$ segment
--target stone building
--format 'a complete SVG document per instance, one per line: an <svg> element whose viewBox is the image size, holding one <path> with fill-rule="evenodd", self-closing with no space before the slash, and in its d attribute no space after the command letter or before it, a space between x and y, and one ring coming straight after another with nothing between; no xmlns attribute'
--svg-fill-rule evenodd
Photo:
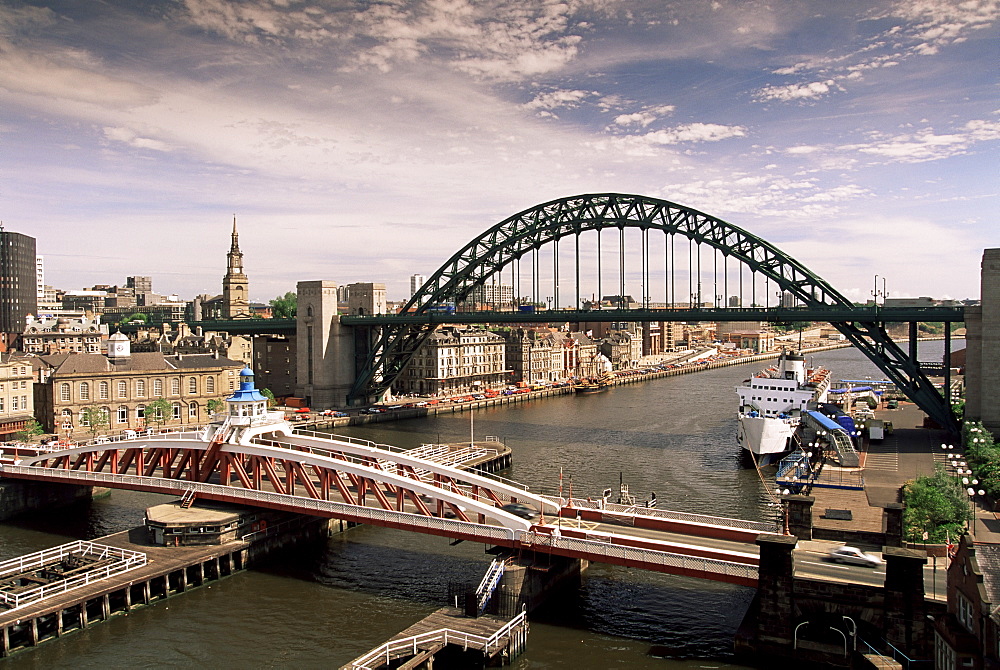
<svg viewBox="0 0 1000 670"><path fill-rule="evenodd" d="M553 375L553 341L545 336L550 332L518 328L499 333L505 340L506 365L510 370L510 381L531 383L552 381L558 377ZM561 353L557 360L561 363Z"/></svg>
<svg viewBox="0 0 1000 670"><path fill-rule="evenodd" d="M397 393L412 393L422 395L449 395L455 393L472 392L505 386L509 381L509 371L506 366L505 341L500 335L484 330L446 326L437 329L417 351L397 382L396 389Z"/></svg>
<svg viewBox="0 0 1000 670"><path fill-rule="evenodd" d="M177 354L217 354L222 357L241 362L248 366L252 365L252 340L247 337L221 332L205 331L199 326L192 330L188 324L180 322L174 327L165 322L161 328L140 328L131 338L133 352L159 352L169 356Z"/></svg>
<svg viewBox="0 0 1000 670"><path fill-rule="evenodd" d="M206 424L210 416L208 400L221 400L237 388L238 376L244 364L213 354L197 354L166 356L159 352L132 352L128 338L116 332L108 339L108 354L77 353L36 356L31 359L36 374L34 390L36 417L47 431L82 440L93 434L118 433L125 430L136 430L161 423L146 415L146 406L161 397L169 402L171 409L162 422L167 426ZM107 425L89 426L85 408L101 409L106 413Z"/></svg>
<svg viewBox="0 0 1000 670"><path fill-rule="evenodd" d="M27 319L27 324L21 339L21 348L25 353L42 354L73 353L100 353L109 336L109 327L105 324L101 324L98 319L61 317L55 318L35 318L29 315Z"/></svg>
<svg viewBox="0 0 1000 670"><path fill-rule="evenodd" d="M610 331L606 336L599 341L598 349L611 363L615 370L631 369L637 367L642 356L642 338L637 334L624 330Z"/></svg>
<svg viewBox="0 0 1000 670"><path fill-rule="evenodd" d="M34 388L31 363L29 359L0 356L0 441L11 441L15 433L24 430L28 422L34 415Z"/></svg>

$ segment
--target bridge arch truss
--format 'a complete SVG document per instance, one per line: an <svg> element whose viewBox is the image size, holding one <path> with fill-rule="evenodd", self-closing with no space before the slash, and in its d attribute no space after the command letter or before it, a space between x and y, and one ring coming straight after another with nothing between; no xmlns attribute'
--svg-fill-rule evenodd
<svg viewBox="0 0 1000 670"><path fill-rule="evenodd" d="M428 316L427 323L388 324L368 338L357 338L358 372L348 400L357 403L383 397L434 329L432 315L444 305L462 304L478 289L514 263L548 245L555 245L557 265L559 240L575 239L577 255L576 284L579 295L579 238L587 231L619 230L621 253L624 257L625 229L639 229L647 253L649 231L656 231L674 238L680 236L699 246L706 245L722 255L724 262L731 258L805 306L857 310L858 319L830 322L940 425L954 431L958 428L949 401L938 391L923 372L916 356L916 323L910 325L910 350L906 352L886 333L885 324L861 309L798 261L761 238L711 215L665 200L630 194L604 193L564 197L532 207L507 218L471 241L434 272L404 307L402 313ZM662 320L662 310L649 310L648 321ZM669 271L672 253L665 253L662 265ZM625 294L624 270L621 271L620 296ZM648 272L648 259L644 255L643 276ZM648 307L646 296L642 296L643 307Z"/></svg>

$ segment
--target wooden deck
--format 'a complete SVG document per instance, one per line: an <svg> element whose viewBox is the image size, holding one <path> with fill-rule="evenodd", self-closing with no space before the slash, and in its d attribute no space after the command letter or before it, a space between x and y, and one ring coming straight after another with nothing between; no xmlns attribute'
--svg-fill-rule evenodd
<svg viewBox="0 0 1000 670"><path fill-rule="evenodd" d="M462 633L489 638L506 625L508 621L498 617L487 615L476 618L465 617L461 610L453 607L445 607L438 610L391 638L390 641L398 640L433 632L445 628ZM482 650L483 645L471 640L468 647Z"/></svg>

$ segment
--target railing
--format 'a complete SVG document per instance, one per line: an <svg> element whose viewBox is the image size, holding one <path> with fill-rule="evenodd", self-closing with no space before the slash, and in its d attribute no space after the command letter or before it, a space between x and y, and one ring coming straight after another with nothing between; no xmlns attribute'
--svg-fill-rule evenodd
<svg viewBox="0 0 1000 670"><path fill-rule="evenodd" d="M526 546L556 549L593 560L604 558L626 561L650 569L662 567L733 577L746 581L756 581L758 573L756 566L724 560L672 553L667 551L613 544L613 535L603 536L600 540L571 538L530 531L510 529L504 527L348 504L339 502L220 485L132 475L83 472L4 464L0 469L4 474L43 475L54 478L130 486L158 487L173 492L190 489L200 493L231 498L235 495L245 502L286 507L302 513L317 512L335 517L349 517L368 521L381 525L405 525L414 531L437 530L447 535L473 537L482 542L518 542Z"/></svg>
<svg viewBox="0 0 1000 670"><path fill-rule="evenodd" d="M763 532L767 533L778 531L775 523L712 516L653 508L649 508L638 505L624 505L597 500L573 498L568 501L571 505L582 509L601 510L623 515L646 516L661 519L684 521L695 523ZM557 504L561 501L558 497L543 496Z"/></svg>
<svg viewBox="0 0 1000 670"><path fill-rule="evenodd" d="M179 492L190 489L199 494L232 497L239 497L242 501L291 507L302 513L316 512L336 517L346 516L370 521L396 524L403 523L415 529L432 529L464 535L473 534L487 541L510 542L514 537L515 530L502 527L427 516L331 501L207 483L123 474L98 473L15 465L3 465L0 470L4 474L41 475L48 477L92 483L117 484L121 487L156 487L172 492Z"/></svg>
<svg viewBox="0 0 1000 670"><path fill-rule="evenodd" d="M22 607L32 602L77 588L144 566L147 561L147 554L85 541L76 541L0 563L0 580L22 573L34 570L38 570L76 555L94 555L98 560L113 557L118 559L109 564L91 569L67 579L62 579L25 591L14 593L0 591L0 603L11 609Z"/></svg>
<svg viewBox="0 0 1000 670"><path fill-rule="evenodd" d="M493 560L487 572L484 576L476 591L477 601L477 613L481 615L485 610L486 606L499 584L505 570L507 560L498 558Z"/></svg>
<svg viewBox="0 0 1000 670"><path fill-rule="evenodd" d="M486 655L491 655L502 646L503 639L509 637L514 629L527 625L526 612L522 611L489 638L466 632L445 628L414 636L397 640L392 640L353 661L349 666L353 670L368 670L389 663L394 659L406 655L416 655L421 651L420 646L432 643L452 644L468 648L482 649Z"/></svg>

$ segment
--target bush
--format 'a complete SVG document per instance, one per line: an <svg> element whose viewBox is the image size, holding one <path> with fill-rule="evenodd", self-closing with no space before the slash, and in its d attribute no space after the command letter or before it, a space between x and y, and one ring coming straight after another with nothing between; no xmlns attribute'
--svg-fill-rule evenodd
<svg viewBox="0 0 1000 670"><path fill-rule="evenodd" d="M903 488L904 516L904 539L914 542L921 541L924 532L928 532L928 543L942 543L960 537L965 531L965 524L971 517L968 499L958 480L946 473L943 467L938 466L934 475L920 477L907 483Z"/></svg>
<svg viewBox="0 0 1000 670"><path fill-rule="evenodd" d="M983 427L980 422L964 422L962 430L965 459L973 471L975 478L979 480L978 488L982 489L994 500L1000 498L1000 447L996 443L991 433Z"/></svg>

